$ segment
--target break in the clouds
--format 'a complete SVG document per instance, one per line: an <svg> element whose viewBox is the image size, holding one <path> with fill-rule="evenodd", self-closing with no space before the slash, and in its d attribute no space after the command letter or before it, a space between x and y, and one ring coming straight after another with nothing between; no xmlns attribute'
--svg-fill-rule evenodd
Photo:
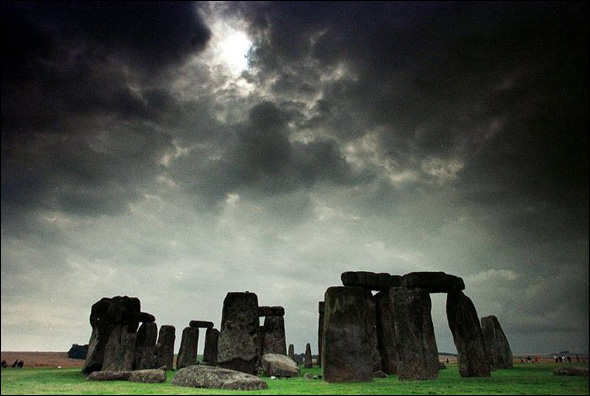
<svg viewBox="0 0 590 396"><path fill-rule="evenodd" d="M588 351L588 9L585 3L345 2L2 2L2 22L2 195L1 200L2 350L66 350L73 343L85 343L91 333L88 318L91 304L105 296L130 295L141 298L143 310L155 314L158 324L172 324L180 330L192 319L211 320L219 327L223 297L230 291L254 291L262 304L285 306L287 338L301 352L307 342L317 345L317 305L327 287L339 284L341 271L362 270L400 274L415 271L443 271L463 277L480 316L497 315L516 353ZM454 351L441 296L433 296L433 314L440 351Z"/></svg>

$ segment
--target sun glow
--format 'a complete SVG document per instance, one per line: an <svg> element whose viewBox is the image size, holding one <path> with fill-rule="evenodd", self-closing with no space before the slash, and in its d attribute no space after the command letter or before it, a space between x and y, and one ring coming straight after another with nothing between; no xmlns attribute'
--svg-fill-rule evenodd
<svg viewBox="0 0 590 396"><path fill-rule="evenodd" d="M225 62L232 72L239 74L248 67L247 55L252 45L252 43L244 32L235 31L222 38L218 44L219 58Z"/></svg>

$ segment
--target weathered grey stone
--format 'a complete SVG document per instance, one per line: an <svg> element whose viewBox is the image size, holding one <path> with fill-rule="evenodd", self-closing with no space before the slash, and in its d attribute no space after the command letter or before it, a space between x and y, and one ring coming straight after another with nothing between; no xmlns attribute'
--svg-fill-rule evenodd
<svg viewBox="0 0 590 396"><path fill-rule="evenodd" d="M155 323L156 319L154 315L145 312L141 312L140 315L139 321L143 323Z"/></svg>
<svg viewBox="0 0 590 396"><path fill-rule="evenodd" d="M86 381L127 381L131 375L131 371L95 371L86 377Z"/></svg>
<svg viewBox="0 0 590 396"><path fill-rule="evenodd" d="M250 374L257 374L257 361L259 357L259 342L258 329L259 325L258 302L256 293L243 292L231 292L226 295L223 306L222 317L222 321L218 345L218 363L221 367Z"/></svg>
<svg viewBox="0 0 590 396"><path fill-rule="evenodd" d="M458 353L458 366L461 377L489 377L491 370L489 363L489 358L485 346L482 332L476 309L471 300L460 291L456 291L448 294L447 299L446 308L448 321Z"/></svg>
<svg viewBox="0 0 590 396"><path fill-rule="evenodd" d="M164 370L152 369L148 369L144 370L140 370L132 371L129 376L128 381L132 382L145 383L161 383L166 381L166 374Z"/></svg>
<svg viewBox="0 0 590 396"><path fill-rule="evenodd" d="M553 370L553 375L558 376L583 376L588 377L589 375L589 368L587 367L558 367Z"/></svg>
<svg viewBox="0 0 590 396"><path fill-rule="evenodd" d="M209 321L204 321L192 320L189 322L189 326L195 328L205 328L207 329L212 328L214 327L214 323Z"/></svg>
<svg viewBox="0 0 590 396"><path fill-rule="evenodd" d="M307 380L313 380L314 378L313 374L312 374L308 372L304 374L304 379Z"/></svg>
<svg viewBox="0 0 590 396"><path fill-rule="evenodd" d="M281 354L264 354L261 360L261 364L265 375L270 376L293 377L299 377L299 370L296 363L292 359L285 355Z"/></svg>
<svg viewBox="0 0 590 396"><path fill-rule="evenodd" d="M380 370L375 372L374 371L373 376L375 378L387 378L387 374L384 372Z"/></svg>
<svg viewBox="0 0 590 396"><path fill-rule="evenodd" d="M318 305L318 311L319 315L318 322L318 354L317 363L320 368L321 366L322 347L323 331L324 321L325 303L321 300Z"/></svg>
<svg viewBox="0 0 590 396"><path fill-rule="evenodd" d="M312 368L313 364L312 358L311 347L309 343L307 343L306 346L304 358L304 367L307 368Z"/></svg>
<svg viewBox="0 0 590 396"><path fill-rule="evenodd" d="M87 356L82 371L83 373L88 374L94 371L99 371L103 369L104 361L105 348L115 326L123 327L127 333L135 333L139 324L140 310L140 302L138 298L123 296L125 297L118 296L111 298L103 298L93 305L91 309L90 319L90 323L92 327L92 332L89 343ZM110 349L115 348L111 344Z"/></svg>
<svg viewBox="0 0 590 396"><path fill-rule="evenodd" d="M381 291L375 295L376 309L376 330L378 341L378 347L382 361L382 370L387 374L396 374L400 359L396 349L393 305L391 301L389 291Z"/></svg>
<svg viewBox="0 0 590 396"><path fill-rule="evenodd" d="M286 347L286 341L284 320L284 316L266 316L264 322L264 329L262 349L261 354L279 354L286 355L287 352Z"/></svg>
<svg viewBox="0 0 590 396"><path fill-rule="evenodd" d="M191 327L186 327L183 331L182 335L180 348L178 353L176 367L180 369L197 363L197 353L199 333L199 328Z"/></svg>
<svg viewBox="0 0 590 396"><path fill-rule="evenodd" d="M163 325L160 329L157 343L155 347L154 356L153 367L161 368L164 367L168 370L173 370L175 334L175 327L170 325Z"/></svg>
<svg viewBox="0 0 590 396"><path fill-rule="evenodd" d="M104 359L103 364L102 371L129 371L133 369L133 366L135 354L136 334L127 332L127 329L125 325L116 325L111 332L109 339L105 347Z"/></svg>
<svg viewBox="0 0 590 396"><path fill-rule="evenodd" d="M389 295L391 300L395 346L399 359L397 374L399 380L432 380L438 377L439 367L438 354L431 315L431 302L429 292L424 289L408 289L403 287L389 289ZM392 358L395 359L395 353Z"/></svg>
<svg viewBox="0 0 590 396"><path fill-rule="evenodd" d="M481 327L485 346L490 360L489 362L492 369L500 369L513 368L513 355L511 351L509 343L496 316L491 315L486 317L481 317Z"/></svg>
<svg viewBox="0 0 590 396"><path fill-rule="evenodd" d="M322 368L324 380L328 382L338 382L373 381L373 365L375 330L375 305L371 293L368 289L357 287L329 287L325 294L325 309L324 332L322 344Z"/></svg>
<svg viewBox="0 0 590 396"><path fill-rule="evenodd" d="M413 272L402 276L402 286L409 288L422 288L427 290L431 293L448 293L450 292L464 290L465 288L464 282L462 278L453 275L449 275L443 272Z"/></svg>
<svg viewBox="0 0 590 396"><path fill-rule="evenodd" d="M401 276L393 275L386 273L376 273L364 271L349 271L341 274L341 280L344 286L357 287L361 287L373 290L385 290L391 287L397 287L401 285Z"/></svg>
<svg viewBox="0 0 590 396"><path fill-rule="evenodd" d="M152 369L154 351L158 333L156 323L143 322L137 331L134 364L134 369Z"/></svg>
<svg viewBox="0 0 590 396"><path fill-rule="evenodd" d="M218 364L218 347L219 331L214 328L208 328L206 332L203 359L204 364L215 366Z"/></svg>
<svg viewBox="0 0 590 396"><path fill-rule="evenodd" d="M258 308L258 314L260 317L271 316L283 316L285 315L285 311L283 307L279 306L262 306Z"/></svg>
<svg viewBox="0 0 590 396"><path fill-rule="evenodd" d="M172 384L176 386L203 388L242 390L255 390L268 389L268 385L262 380L256 376L232 370L216 367L201 365L193 365L177 371L172 380Z"/></svg>
<svg viewBox="0 0 590 396"><path fill-rule="evenodd" d="M294 360L294 346L293 344L289 344L288 351L288 357Z"/></svg>

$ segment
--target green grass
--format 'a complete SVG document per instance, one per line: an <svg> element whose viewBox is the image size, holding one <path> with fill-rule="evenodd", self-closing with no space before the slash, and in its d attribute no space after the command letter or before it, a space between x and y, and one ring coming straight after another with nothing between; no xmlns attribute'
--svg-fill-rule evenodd
<svg viewBox="0 0 590 396"><path fill-rule="evenodd" d="M557 364L518 364L514 369L493 371L491 378L460 378L456 365L449 365L448 370L442 370L437 381L399 381L395 375L384 379L376 379L371 383L326 383L320 380L306 380L302 377L298 378L275 380L265 378L270 388L264 391L227 391L211 389L183 388L170 385L174 371L167 372L168 381L161 384L142 384L127 382L87 382L79 369L43 369L39 368L3 369L1 377L1 394L147 394L264 394L269 395L306 394L388 395L471 394L501 394L505 395L538 394L568 394L589 395L589 378L579 377L556 377L552 373ZM302 370L302 375L308 371L317 376L321 370L315 368Z"/></svg>

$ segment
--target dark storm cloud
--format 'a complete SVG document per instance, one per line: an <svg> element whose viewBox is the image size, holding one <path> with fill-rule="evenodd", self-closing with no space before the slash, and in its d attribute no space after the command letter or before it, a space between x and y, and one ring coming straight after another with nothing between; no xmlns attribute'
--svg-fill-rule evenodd
<svg viewBox="0 0 590 396"><path fill-rule="evenodd" d="M588 176L588 41L587 4L563 3L384 3L320 3L280 2L236 6L248 19L259 46L253 53L253 64L261 70L258 77L272 79L276 91L292 96L308 85L306 81L320 70L329 70L339 64L345 65L350 75L325 84L316 84L315 92L322 95L316 106L322 109L308 125L327 127L335 137L348 139L364 135L372 128L380 126L388 130L380 136L380 143L391 158L409 169L415 164L415 159L430 156L446 159L458 156L466 163L462 177L463 188L469 192L471 184L483 184L490 188L579 208L578 216L587 214ZM495 124L498 130L483 137Z"/></svg>

